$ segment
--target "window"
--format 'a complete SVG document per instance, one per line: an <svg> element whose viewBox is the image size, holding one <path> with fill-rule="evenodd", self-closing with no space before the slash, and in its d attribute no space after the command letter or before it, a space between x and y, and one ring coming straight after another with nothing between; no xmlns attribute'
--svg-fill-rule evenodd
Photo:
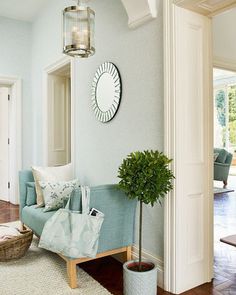
<svg viewBox="0 0 236 295"><path fill-rule="evenodd" d="M224 148L233 153L236 151L236 73L224 70L214 69L214 130L214 146L217 147Z"/></svg>

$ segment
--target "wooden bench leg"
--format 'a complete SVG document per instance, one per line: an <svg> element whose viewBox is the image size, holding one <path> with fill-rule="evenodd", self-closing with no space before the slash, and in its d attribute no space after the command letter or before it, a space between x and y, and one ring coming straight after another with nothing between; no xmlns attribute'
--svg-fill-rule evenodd
<svg viewBox="0 0 236 295"><path fill-rule="evenodd" d="M126 248L126 252L124 252L123 259L124 257L124 262L129 261L132 259L132 248L133 247L129 246Z"/></svg>
<svg viewBox="0 0 236 295"><path fill-rule="evenodd" d="M67 261L67 272L69 280L69 285L72 289L77 288L77 267L76 263L72 260L68 260L70 261Z"/></svg>

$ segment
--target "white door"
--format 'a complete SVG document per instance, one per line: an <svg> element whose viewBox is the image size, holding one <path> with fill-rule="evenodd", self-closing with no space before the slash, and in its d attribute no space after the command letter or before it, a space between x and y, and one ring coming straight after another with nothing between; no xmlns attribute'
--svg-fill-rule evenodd
<svg viewBox="0 0 236 295"><path fill-rule="evenodd" d="M0 87L0 200L9 201L8 191L9 171L9 147L8 143L9 129L9 106L8 95L9 91L8 88L2 87Z"/></svg>
<svg viewBox="0 0 236 295"><path fill-rule="evenodd" d="M212 232L213 211L212 207L213 201L212 182L213 152L212 139L213 135L212 126L212 113L213 109L210 82L212 64L211 53L211 21L206 17L173 5L171 44L171 60L169 64L171 89L169 96L167 119L168 138L166 142L169 155L174 159L175 187L171 197L167 202L166 219L167 224L166 233L167 243L165 248L166 252L167 269L165 273L167 277L165 281L166 288L174 293L178 294L211 280L213 263L212 258L213 245Z"/></svg>
<svg viewBox="0 0 236 295"><path fill-rule="evenodd" d="M48 78L48 125L48 166L54 166L65 165L71 161L71 115L70 82L70 78L53 75L49 75Z"/></svg>

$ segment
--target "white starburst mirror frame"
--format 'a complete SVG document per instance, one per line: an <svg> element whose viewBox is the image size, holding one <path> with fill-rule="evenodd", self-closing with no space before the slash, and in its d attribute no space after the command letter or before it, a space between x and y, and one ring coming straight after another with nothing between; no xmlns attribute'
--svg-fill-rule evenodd
<svg viewBox="0 0 236 295"><path fill-rule="evenodd" d="M98 68L95 74L92 85L92 107L95 115L98 120L104 123L112 120L116 114L118 110L120 104L122 92L122 87L120 74L117 68L113 63L109 62L103 62Z"/></svg>

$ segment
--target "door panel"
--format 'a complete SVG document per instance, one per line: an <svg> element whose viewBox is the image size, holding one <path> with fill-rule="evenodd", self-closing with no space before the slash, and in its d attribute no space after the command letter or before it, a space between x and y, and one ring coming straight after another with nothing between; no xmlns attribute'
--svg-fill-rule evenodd
<svg viewBox="0 0 236 295"><path fill-rule="evenodd" d="M175 154L176 176L175 190L176 190L175 200L176 212L175 220L176 232L176 267L175 271L176 279L176 293L180 293L199 285L209 281L209 248L211 241L209 226L209 205L212 200L213 195L210 190L211 182L209 171L211 163L210 157L212 148L209 144L210 124L209 107L211 98L209 95L209 72L206 68L210 69L211 62L209 52L210 33L209 35L210 22L208 18L198 14L175 6L174 11L175 18L174 25L174 31L175 37L173 49L175 57L175 77L176 81L175 90Z"/></svg>
<svg viewBox="0 0 236 295"><path fill-rule="evenodd" d="M9 129L8 131L9 125L9 112L8 107L9 109L8 95L9 91L8 88L2 87L0 89L0 200L9 201L8 195L8 191L9 169L9 147L8 143Z"/></svg>

